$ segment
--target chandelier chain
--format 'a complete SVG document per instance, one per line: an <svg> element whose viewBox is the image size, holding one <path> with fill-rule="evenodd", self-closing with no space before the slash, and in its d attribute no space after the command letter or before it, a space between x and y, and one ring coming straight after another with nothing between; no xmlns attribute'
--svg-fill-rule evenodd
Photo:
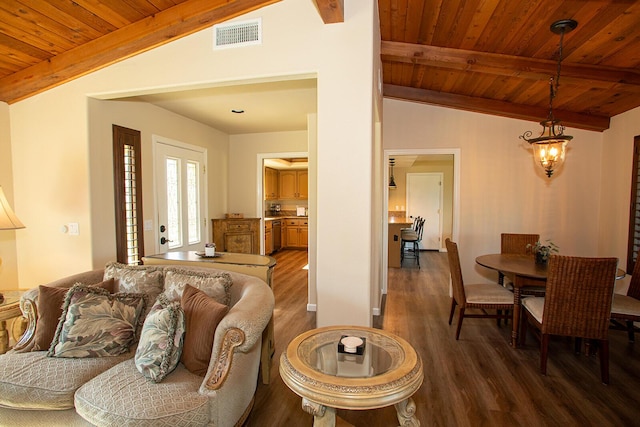
<svg viewBox="0 0 640 427"><path fill-rule="evenodd" d="M559 45L558 52L557 73L555 77L551 76L549 80L550 91L549 108L549 119L554 119L553 110L553 101L557 95L559 88L559 84L561 72L561 66L563 58L563 41L565 32L564 28L560 33L560 41Z"/></svg>

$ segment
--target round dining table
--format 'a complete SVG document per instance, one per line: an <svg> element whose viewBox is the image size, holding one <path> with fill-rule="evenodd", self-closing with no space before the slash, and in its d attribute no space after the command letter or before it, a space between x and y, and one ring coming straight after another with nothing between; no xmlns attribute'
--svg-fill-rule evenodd
<svg viewBox="0 0 640 427"><path fill-rule="evenodd" d="M516 348L518 343L519 321L520 323L522 289L529 286L542 287L546 287L547 271L547 264L536 264L534 255L512 254L488 254L479 256L475 259L477 264L490 269L509 274L513 276L514 305L512 327L512 346ZM616 279L624 278L626 274L624 270L618 268L616 275Z"/></svg>

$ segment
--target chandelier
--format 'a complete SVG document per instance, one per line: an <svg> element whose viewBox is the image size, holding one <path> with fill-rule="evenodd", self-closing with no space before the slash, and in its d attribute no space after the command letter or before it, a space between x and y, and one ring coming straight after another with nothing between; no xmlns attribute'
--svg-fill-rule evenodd
<svg viewBox="0 0 640 427"><path fill-rule="evenodd" d="M567 144L574 136L564 135L564 127L561 123L561 121L556 119L553 113L553 100L557 95L561 69L563 42L564 34L569 32L576 28L578 23L574 20L570 19L564 19L555 22L550 26L550 30L554 33L560 35L560 39L557 69L557 76L549 79L550 94L549 101L549 112L547 118L539 123L544 127L539 137L535 138L531 138L533 132L527 131L519 137L533 146L534 161L542 167L545 171L547 176L550 178L555 170L563 164Z"/></svg>

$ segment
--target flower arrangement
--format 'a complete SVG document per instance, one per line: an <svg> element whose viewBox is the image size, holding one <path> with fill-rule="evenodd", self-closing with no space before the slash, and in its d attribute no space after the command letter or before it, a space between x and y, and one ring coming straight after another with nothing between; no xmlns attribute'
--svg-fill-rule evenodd
<svg viewBox="0 0 640 427"><path fill-rule="evenodd" d="M531 249L534 254L536 258L536 262L540 264L546 264L551 254L557 253L559 252L559 248L556 244L549 240L547 240L547 244L544 245L539 241L532 245L530 244L527 245L527 249Z"/></svg>

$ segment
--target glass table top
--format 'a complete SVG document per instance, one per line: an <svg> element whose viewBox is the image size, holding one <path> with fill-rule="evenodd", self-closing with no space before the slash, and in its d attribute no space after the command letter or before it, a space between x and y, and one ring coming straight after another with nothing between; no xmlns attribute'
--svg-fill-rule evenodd
<svg viewBox="0 0 640 427"><path fill-rule="evenodd" d="M395 341L383 335L368 331L343 329L338 331L329 331L311 336L301 342L297 351L297 356L307 367L324 374L338 377L359 378L369 378L384 374L402 364L404 360L404 353L401 346ZM352 336L362 338L364 342L362 354L346 353L339 351L339 341L345 336Z"/></svg>

